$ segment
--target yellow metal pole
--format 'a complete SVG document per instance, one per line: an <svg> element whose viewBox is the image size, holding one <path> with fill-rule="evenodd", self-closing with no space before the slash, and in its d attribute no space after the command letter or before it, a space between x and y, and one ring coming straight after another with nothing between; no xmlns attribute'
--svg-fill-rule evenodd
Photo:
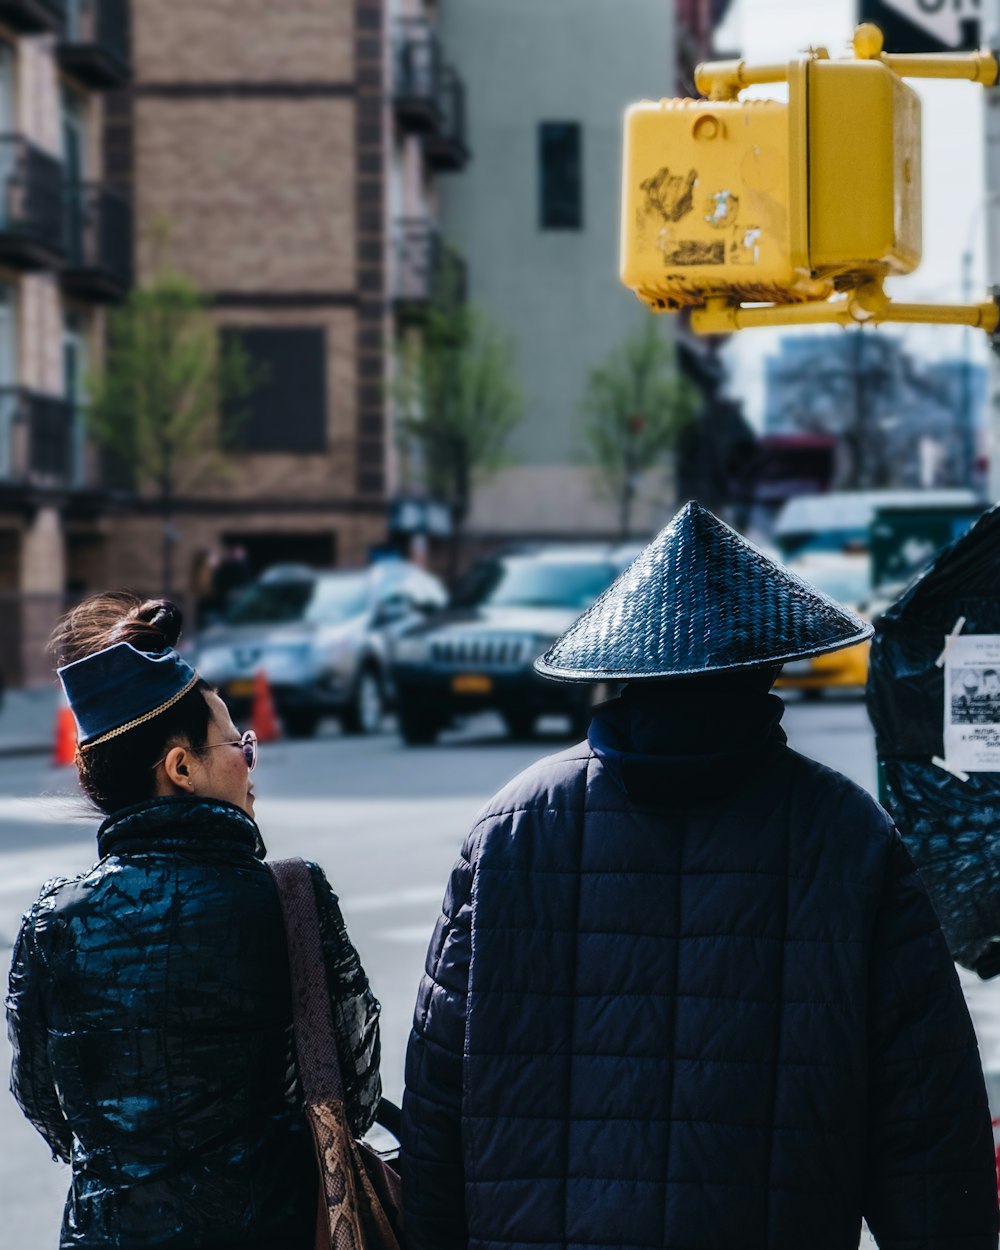
<svg viewBox="0 0 1000 1250"><path fill-rule="evenodd" d="M756 66L748 66L744 60L734 61L709 62L698 65L695 71L695 85L702 94L716 100L733 99L745 88L752 85L783 82L787 80L788 68L787 63Z"/></svg>
<svg viewBox="0 0 1000 1250"><path fill-rule="evenodd" d="M728 304L723 300L709 300L704 307L695 309L691 312L691 329L699 335L727 333L750 328L834 324L936 324L959 325L981 329L992 336L1000 327L1000 309L995 302L965 305L943 305L895 303L874 291L864 293L864 297L781 305L761 305L745 306Z"/></svg>
<svg viewBox="0 0 1000 1250"><path fill-rule="evenodd" d="M915 54L911 55L885 53L882 33L878 26L871 23L863 23L854 30L853 49L856 59L877 60L901 77L934 78L973 81L992 87L998 79L998 62L991 50L983 49L969 53Z"/></svg>
<svg viewBox="0 0 1000 1250"><path fill-rule="evenodd" d="M994 54L986 49L967 54L916 55L890 54L883 53L878 59L901 78L931 78L961 80L976 82L988 87L996 84L998 77L998 63Z"/></svg>
<svg viewBox="0 0 1000 1250"><path fill-rule="evenodd" d="M824 324L851 324L853 320L846 300L828 301L811 301L796 304L745 306L727 304L724 300L709 300L703 308L695 308L691 314L691 329L698 334L727 333L747 328Z"/></svg>
<svg viewBox="0 0 1000 1250"><path fill-rule="evenodd" d="M856 29L853 44L856 59L877 60L901 77L950 79L976 82L988 87L995 85L1000 77L1000 66L995 55L987 49L969 53L921 54L912 55L884 53L881 30L867 22ZM788 63L752 66L741 60L701 63L695 69L695 83L698 90L710 98L718 100L735 99L744 88L754 85L786 82L788 78Z"/></svg>
<svg viewBox="0 0 1000 1250"><path fill-rule="evenodd" d="M945 306L899 303L888 301L884 313L876 314L873 320L880 323L885 322L917 324L941 324L965 326L982 329L989 334L995 333L1000 323L1000 311L994 302L966 305L951 305Z"/></svg>

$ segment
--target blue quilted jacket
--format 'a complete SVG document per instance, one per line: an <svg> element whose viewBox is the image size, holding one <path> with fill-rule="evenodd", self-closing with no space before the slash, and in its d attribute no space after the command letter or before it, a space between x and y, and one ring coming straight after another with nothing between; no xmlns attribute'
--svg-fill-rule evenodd
<svg viewBox="0 0 1000 1250"><path fill-rule="evenodd" d="M789 749L771 711L726 752L678 756L635 751L619 712L592 726L591 741L536 764L495 796L473 829L454 869L427 959L407 1055L403 1171L408 1250L857 1250L863 1215L883 1250L997 1250L997 1195L990 1122L977 1045L954 968L922 884L888 816L857 785Z"/></svg>

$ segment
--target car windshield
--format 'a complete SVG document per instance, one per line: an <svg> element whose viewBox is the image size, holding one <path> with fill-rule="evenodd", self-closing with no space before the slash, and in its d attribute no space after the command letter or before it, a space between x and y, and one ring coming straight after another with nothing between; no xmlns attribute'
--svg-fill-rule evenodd
<svg viewBox="0 0 1000 1250"><path fill-rule="evenodd" d="M368 581L367 576L346 574L342 576L257 583L249 588L233 605L226 616L226 622L233 625L296 623L329 625L342 622L364 611L368 603Z"/></svg>
<svg viewBox="0 0 1000 1250"><path fill-rule="evenodd" d="M452 598L454 606L498 606L585 609L610 584L619 570L610 562L515 560L501 560L477 566L460 582Z"/></svg>
<svg viewBox="0 0 1000 1250"><path fill-rule="evenodd" d="M848 605L857 605L869 597L871 593L869 561L860 560L844 564L814 565L807 563L789 566L802 577L839 602Z"/></svg>

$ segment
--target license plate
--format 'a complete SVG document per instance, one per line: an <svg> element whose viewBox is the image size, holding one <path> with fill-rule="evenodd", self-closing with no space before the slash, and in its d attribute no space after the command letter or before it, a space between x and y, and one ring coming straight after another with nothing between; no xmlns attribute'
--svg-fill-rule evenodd
<svg viewBox="0 0 1000 1250"><path fill-rule="evenodd" d="M457 694L490 694L493 688L492 679L486 675L474 674L463 674L453 677L451 684L452 691Z"/></svg>
<svg viewBox="0 0 1000 1250"><path fill-rule="evenodd" d="M226 693L230 696L235 698L250 697L254 695L255 685L253 679L238 679L228 683L226 687Z"/></svg>

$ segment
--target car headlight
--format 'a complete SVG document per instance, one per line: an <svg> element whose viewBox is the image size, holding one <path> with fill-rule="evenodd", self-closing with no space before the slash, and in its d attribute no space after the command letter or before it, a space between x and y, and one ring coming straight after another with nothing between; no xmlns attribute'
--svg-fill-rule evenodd
<svg viewBox="0 0 1000 1250"><path fill-rule="evenodd" d="M415 664L424 662L429 659L429 644L423 638L402 638L396 641L394 649L394 657L398 662Z"/></svg>

